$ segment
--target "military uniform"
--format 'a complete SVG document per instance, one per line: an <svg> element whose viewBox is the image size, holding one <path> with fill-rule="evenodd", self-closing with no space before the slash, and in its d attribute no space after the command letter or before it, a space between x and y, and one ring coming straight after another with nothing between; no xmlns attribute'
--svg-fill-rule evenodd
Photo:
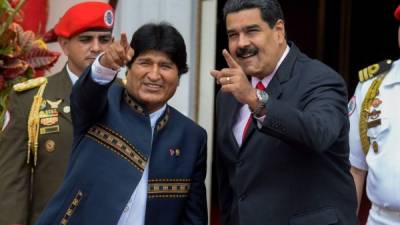
<svg viewBox="0 0 400 225"><path fill-rule="evenodd" d="M373 205L369 218L369 222L375 222L371 224L400 224L400 153L399 149L400 141L398 134L400 133L400 106L399 102L400 90L400 60L396 60L393 64L390 60L386 60L368 67L360 71L360 82L357 87L354 95L349 104L349 113L351 126L350 133L350 146L351 150L350 159L352 166L362 170L368 171L366 188L367 194ZM397 222L378 222L382 213L397 214Z"/></svg>
<svg viewBox="0 0 400 225"><path fill-rule="evenodd" d="M19 91L14 91L11 95L9 109L11 117L10 122L0 138L0 225L6 225L17 223L26 225L33 224L51 197L58 188L62 181L70 153L72 142L72 125L70 113L69 97L71 92L72 84L65 67L62 71L48 78L42 96L42 100L38 106L38 146L36 156L34 151L28 151L28 133L27 125L34 97L38 92L43 83L25 86ZM29 153L29 163L27 160Z"/></svg>
<svg viewBox="0 0 400 225"><path fill-rule="evenodd" d="M69 101L72 83L65 67L61 72L48 78L41 78L28 81L14 86L15 92L11 93L9 110L11 114L11 119L0 140L0 225L19 224L28 225L34 223L45 206L62 182L72 146L72 125ZM101 2L82 2L73 6L66 11L55 26L47 35L51 39L55 37L61 37L60 44L64 43L63 39L70 39L83 32L95 29L110 33L105 36L110 38L114 22L114 14L111 5ZM96 50L93 50L94 41L86 42L81 41L76 44L69 42L65 48L79 47L81 51L74 51L72 56L82 56L78 63L73 60L68 62L69 68L76 68L71 71L78 76L89 63L88 56L92 57L109 44L111 41L96 43Z"/></svg>

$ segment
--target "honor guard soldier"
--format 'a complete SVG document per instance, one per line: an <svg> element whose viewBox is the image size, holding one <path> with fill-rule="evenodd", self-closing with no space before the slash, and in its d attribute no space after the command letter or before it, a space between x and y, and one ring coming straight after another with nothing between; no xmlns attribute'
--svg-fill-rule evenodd
<svg viewBox="0 0 400 225"><path fill-rule="evenodd" d="M369 214L367 224L370 225L400 225L400 153L399 149L400 141L399 137L400 129L400 119L399 121L400 109L399 99L400 93L400 60L392 62L391 60L384 60L359 71L359 83L353 96L349 103L350 131L350 150L351 148L350 161L352 166L351 170L356 186L359 205L361 200L365 179L366 181L366 193L372 204ZM400 5L395 12L396 19L400 22Z"/></svg>
<svg viewBox="0 0 400 225"><path fill-rule="evenodd" d="M112 42L112 32L114 17L113 9L109 4L98 2L86 2L75 5L66 11L52 31L68 60L63 70L53 76L34 79L15 85L14 90L10 96L9 106L10 120L0 138L0 225L14 224L33 225L51 197L59 187L63 179L72 146L72 132L71 111L69 98L72 86L84 70Z"/></svg>

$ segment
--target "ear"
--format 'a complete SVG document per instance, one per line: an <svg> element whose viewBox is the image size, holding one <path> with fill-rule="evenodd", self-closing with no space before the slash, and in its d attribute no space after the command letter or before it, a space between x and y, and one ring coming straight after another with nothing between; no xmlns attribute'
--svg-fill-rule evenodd
<svg viewBox="0 0 400 225"><path fill-rule="evenodd" d="M398 32L398 45L400 48L400 27L399 25Z"/></svg>
<svg viewBox="0 0 400 225"><path fill-rule="evenodd" d="M275 22L274 31L275 31L277 35L277 39L279 43L281 43L285 42L286 38L285 25L283 20L279 19L278 19L276 23Z"/></svg>
<svg viewBox="0 0 400 225"><path fill-rule="evenodd" d="M69 53L68 45L69 43L69 39L67 38L62 37L58 37L58 42L63 52L67 57Z"/></svg>

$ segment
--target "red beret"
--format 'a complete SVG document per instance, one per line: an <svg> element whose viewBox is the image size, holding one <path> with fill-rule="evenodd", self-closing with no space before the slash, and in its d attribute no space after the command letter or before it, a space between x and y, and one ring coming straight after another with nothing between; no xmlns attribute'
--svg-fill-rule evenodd
<svg viewBox="0 0 400 225"><path fill-rule="evenodd" d="M397 21L400 21L400 4L396 9L394 13L394 15Z"/></svg>
<svg viewBox="0 0 400 225"><path fill-rule="evenodd" d="M101 2L84 2L75 5L68 9L65 14L61 17L59 21L54 28L54 33L58 36L69 38L79 33L92 29L100 29L111 30L113 26L114 22L114 15L113 8L109 4Z"/></svg>

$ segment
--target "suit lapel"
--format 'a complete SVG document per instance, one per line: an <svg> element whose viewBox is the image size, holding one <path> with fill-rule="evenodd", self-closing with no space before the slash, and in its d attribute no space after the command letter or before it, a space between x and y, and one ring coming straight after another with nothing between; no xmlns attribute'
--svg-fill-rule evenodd
<svg viewBox="0 0 400 225"><path fill-rule="evenodd" d="M226 107L227 107L225 112L227 112L226 118L227 124L226 128L229 130L225 131L225 132L229 133L229 140L234 148L234 152L238 152L239 150L239 146L234 135L233 130L233 126L235 125L237 114L239 110L242 105L237 101L236 100L233 95L229 94L226 100L228 104L223 104L225 108Z"/></svg>
<svg viewBox="0 0 400 225"><path fill-rule="evenodd" d="M268 86L265 90L269 95L272 98L279 99L282 93L282 90L281 83L277 77L278 76L274 76L274 77L268 85ZM246 136L244 140L243 141L242 146L245 146L246 142L248 141L255 131L256 130L257 122L255 119L253 119L248 128Z"/></svg>
<svg viewBox="0 0 400 225"><path fill-rule="evenodd" d="M291 42L289 42L290 50L288 54L281 64L276 72L276 73L268 85L265 90L271 98L278 99L281 97L283 91L282 84L289 80L291 76L291 72L293 68L296 59L299 53L300 53L297 47ZM250 137L252 136L256 129L256 121L253 120L249 127L245 138L241 146L241 149L245 146L247 141L251 139Z"/></svg>

